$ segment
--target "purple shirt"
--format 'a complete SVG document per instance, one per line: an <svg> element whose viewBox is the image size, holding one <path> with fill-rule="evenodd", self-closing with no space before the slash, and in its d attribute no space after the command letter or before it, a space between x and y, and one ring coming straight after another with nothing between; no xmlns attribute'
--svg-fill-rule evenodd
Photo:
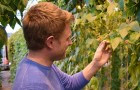
<svg viewBox="0 0 140 90"><path fill-rule="evenodd" d="M82 72L77 73L73 75L72 76L68 75L60 70L54 65L50 66L52 67L47 67L39 64L33 61L28 59L25 57L20 63L17 70L16 77L14 81L13 88L12 90L79 90L83 88L89 81L85 79Z"/></svg>

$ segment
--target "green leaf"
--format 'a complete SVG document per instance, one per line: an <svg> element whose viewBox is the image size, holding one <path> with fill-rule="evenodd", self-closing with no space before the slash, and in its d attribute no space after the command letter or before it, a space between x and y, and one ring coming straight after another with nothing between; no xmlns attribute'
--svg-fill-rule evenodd
<svg viewBox="0 0 140 90"><path fill-rule="evenodd" d="M92 5L94 5L95 0L89 0L89 4Z"/></svg>
<svg viewBox="0 0 140 90"><path fill-rule="evenodd" d="M123 39L124 38L125 38L126 35L127 37L128 31L128 30L132 29L130 27L126 27L124 28L120 30L119 29L119 33Z"/></svg>
<svg viewBox="0 0 140 90"><path fill-rule="evenodd" d="M136 32L135 32L131 34L130 37L130 41L134 43L135 42L140 38L140 33Z"/></svg>
<svg viewBox="0 0 140 90"><path fill-rule="evenodd" d="M11 7L4 5L0 3L0 7L2 10L6 10L14 13L16 11L13 11L13 9Z"/></svg>
<svg viewBox="0 0 140 90"><path fill-rule="evenodd" d="M137 6L136 8L136 4L137 3L133 2L133 0L129 0L127 4L126 2L126 8L125 6L127 16L131 16L135 15L136 10Z"/></svg>
<svg viewBox="0 0 140 90"><path fill-rule="evenodd" d="M1 16L0 21L2 25L2 26L6 27L6 26L8 22L8 19L6 14L5 16Z"/></svg>
<svg viewBox="0 0 140 90"><path fill-rule="evenodd" d="M72 0L72 2L75 6L77 2L77 0Z"/></svg>
<svg viewBox="0 0 140 90"><path fill-rule="evenodd" d="M113 51L114 51L122 40L120 37L115 37L117 38L111 39L111 44Z"/></svg>
<svg viewBox="0 0 140 90"><path fill-rule="evenodd" d="M67 3L68 5L69 0L64 0L66 5Z"/></svg>
<svg viewBox="0 0 140 90"><path fill-rule="evenodd" d="M10 26L12 27L13 30L14 28L16 23L16 19L13 19L13 20Z"/></svg>
<svg viewBox="0 0 140 90"><path fill-rule="evenodd" d="M4 1L6 4L10 4L11 0L4 0Z"/></svg>
<svg viewBox="0 0 140 90"><path fill-rule="evenodd" d="M14 17L15 15L11 13L9 13L10 19L9 25L13 28L11 29L14 29L16 23L16 19Z"/></svg>
<svg viewBox="0 0 140 90"><path fill-rule="evenodd" d="M21 23L19 19L15 16L15 18L18 24L21 26Z"/></svg>
<svg viewBox="0 0 140 90"><path fill-rule="evenodd" d="M133 30L139 32L140 32L140 27L138 22L136 21L134 21L129 24L129 25L132 29Z"/></svg>

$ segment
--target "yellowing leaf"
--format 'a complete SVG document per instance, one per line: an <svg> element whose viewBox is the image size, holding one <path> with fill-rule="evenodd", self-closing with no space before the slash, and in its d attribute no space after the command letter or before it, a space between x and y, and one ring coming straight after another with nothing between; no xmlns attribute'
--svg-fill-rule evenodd
<svg viewBox="0 0 140 90"><path fill-rule="evenodd" d="M88 48L91 46L89 45L93 45L91 47L93 47L95 50L98 46L98 43L96 39L87 39L86 42L86 47Z"/></svg>
<svg viewBox="0 0 140 90"><path fill-rule="evenodd" d="M92 21L96 19L96 16L91 15L93 14L88 14L85 16L85 20L86 19L90 22L94 22Z"/></svg>
<svg viewBox="0 0 140 90"><path fill-rule="evenodd" d="M111 39L111 44L113 51L114 51L122 40L120 37L115 37L117 38Z"/></svg>
<svg viewBox="0 0 140 90"><path fill-rule="evenodd" d="M87 39L86 42L86 47L88 47L92 44L93 40L94 39Z"/></svg>
<svg viewBox="0 0 140 90"><path fill-rule="evenodd" d="M130 31L130 27L126 27L124 28L120 30L119 29L119 34L120 34L122 38L126 38L124 37L127 36L128 32L129 29Z"/></svg>
<svg viewBox="0 0 140 90"><path fill-rule="evenodd" d="M129 25L132 29L132 30L140 32L140 27L138 22L136 21L131 22Z"/></svg>
<svg viewBox="0 0 140 90"><path fill-rule="evenodd" d="M128 26L128 24L124 23L123 23L119 26L119 30L124 28Z"/></svg>
<svg viewBox="0 0 140 90"><path fill-rule="evenodd" d="M136 33L132 33L130 36L130 41L134 43L136 41L140 38L140 33L134 32Z"/></svg>
<svg viewBox="0 0 140 90"><path fill-rule="evenodd" d="M75 25L80 24L81 20L82 19L76 19L75 21Z"/></svg>
<svg viewBox="0 0 140 90"><path fill-rule="evenodd" d="M96 9L98 10L102 10L103 9L103 5L96 5Z"/></svg>
<svg viewBox="0 0 140 90"><path fill-rule="evenodd" d="M107 12L110 16L112 13L116 10L114 10L117 5L117 3L110 3L110 4L107 9Z"/></svg>

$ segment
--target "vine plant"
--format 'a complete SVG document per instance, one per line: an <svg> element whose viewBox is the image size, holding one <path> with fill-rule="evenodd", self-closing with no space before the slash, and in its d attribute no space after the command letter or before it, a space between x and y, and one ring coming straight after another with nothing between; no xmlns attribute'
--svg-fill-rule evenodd
<svg viewBox="0 0 140 90"><path fill-rule="evenodd" d="M140 86L140 71L139 67L140 61L139 62L140 53L139 55L140 49L140 29L139 22L137 15L139 11L138 6L137 8L129 6L131 2L135 5L139 4L140 2L132 1L124 2L124 1L120 0L117 2L119 3L111 2L108 0L109 2L99 3L101 2L94 2L94 7L90 6L86 6L82 7L82 10L76 14L75 15L76 19L74 24L72 28L73 30L74 43L70 49L67 51L70 52L67 56L69 57L60 63L57 63L60 68L70 74L72 74L79 71L85 67L91 60L94 53L93 53L96 49L99 43L103 40L109 40L111 44L111 46L113 50L112 56L110 62L102 69L96 74L97 78L94 77L91 81L91 83L86 87L84 88L87 90L91 89L98 90L106 89L107 90L119 90L124 89L135 90L139 90ZM129 9L132 8L136 11L132 13L131 14L131 15L127 14L133 9ZM123 2L123 6L122 7L120 2Z"/></svg>

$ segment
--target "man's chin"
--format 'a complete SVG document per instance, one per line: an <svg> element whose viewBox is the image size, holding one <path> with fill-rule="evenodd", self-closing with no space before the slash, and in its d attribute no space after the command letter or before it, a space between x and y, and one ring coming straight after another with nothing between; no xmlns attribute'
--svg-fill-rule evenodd
<svg viewBox="0 0 140 90"><path fill-rule="evenodd" d="M63 60L66 56L66 54L62 56L57 58L56 61Z"/></svg>

